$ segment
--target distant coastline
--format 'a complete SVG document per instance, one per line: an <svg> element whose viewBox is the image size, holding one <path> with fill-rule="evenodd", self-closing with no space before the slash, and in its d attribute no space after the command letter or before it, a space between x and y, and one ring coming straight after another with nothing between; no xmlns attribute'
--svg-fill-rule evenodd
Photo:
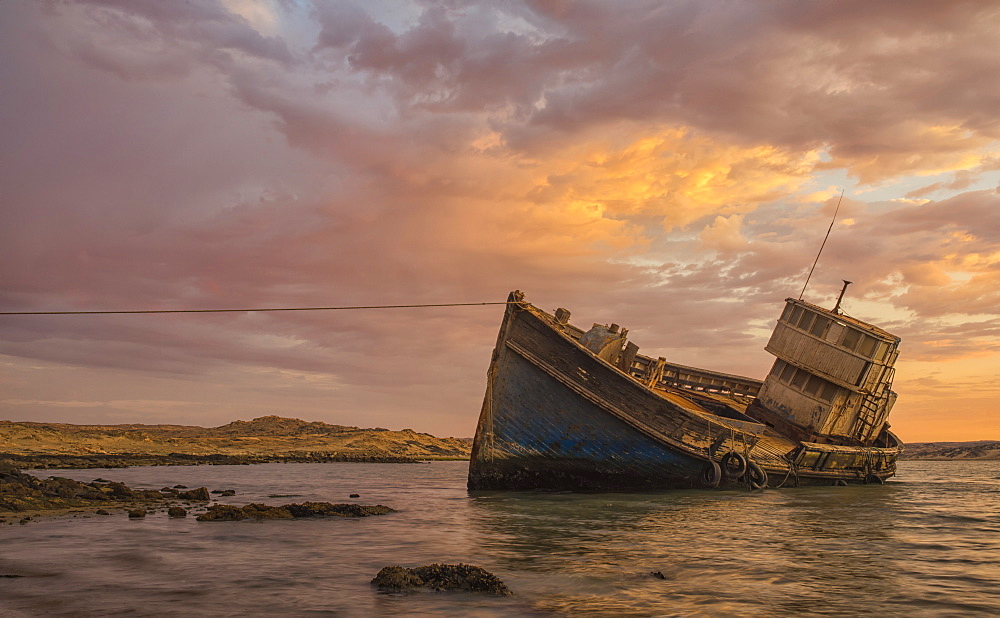
<svg viewBox="0 0 1000 618"><path fill-rule="evenodd" d="M336 425L277 416L265 416L248 421L239 420L219 427L127 424L119 425L81 425L54 423L0 421L0 459L6 459L22 469L96 468L136 466L249 464L279 462L360 462L399 463L448 459L469 459L472 441L468 438L440 437L407 429L396 431L386 429ZM909 443L901 460L1000 460L1000 440Z"/></svg>
<svg viewBox="0 0 1000 618"><path fill-rule="evenodd" d="M996 440L979 440L981 441L952 442L908 443L901 459L908 460L1000 460L1000 441Z"/></svg>
<svg viewBox="0 0 1000 618"><path fill-rule="evenodd" d="M395 431L385 429L335 425L276 416L266 416L247 421L240 420L218 427L171 425L76 425L72 424L0 421L0 459L7 459L22 469L96 468L153 465L248 464L276 462L363 462L396 463L441 459L468 459L472 441L460 438L441 438L407 429Z"/></svg>

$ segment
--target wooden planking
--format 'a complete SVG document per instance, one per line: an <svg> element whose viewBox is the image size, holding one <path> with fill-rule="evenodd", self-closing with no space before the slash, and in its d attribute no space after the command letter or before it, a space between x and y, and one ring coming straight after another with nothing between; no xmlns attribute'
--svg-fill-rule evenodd
<svg viewBox="0 0 1000 618"><path fill-rule="evenodd" d="M869 361L846 350L839 348L783 323L779 321L765 349L770 353L799 367L808 367L808 371L829 379L840 386L857 391Z"/></svg>
<svg viewBox="0 0 1000 618"><path fill-rule="evenodd" d="M545 314L527 305L510 307L498 339L475 443L480 446L470 464L470 488L536 488L591 489L697 487L710 446L715 442L714 457L729 450L745 452L773 475L787 479L794 473L787 457L799 444L759 425L718 417L680 392L657 394L626 374L584 350ZM802 483L825 483L847 474L857 477L859 471L805 469L795 476ZM856 454L851 460L836 456L833 466L859 462ZM892 462L882 461L881 469L888 470ZM642 360L638 356L632 367L633 373ZM709 403L726 398L714 394Z"/></svg>

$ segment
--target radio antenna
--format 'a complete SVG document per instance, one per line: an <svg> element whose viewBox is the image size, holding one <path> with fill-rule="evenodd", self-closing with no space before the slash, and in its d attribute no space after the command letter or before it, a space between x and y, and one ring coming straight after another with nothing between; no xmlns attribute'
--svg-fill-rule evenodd
<svg viewBox="0 0 1000 618"><path fill-rule="evenodd" d="M818 253L810 270L801 292L798 300L802 300L803 296L823 250L834 225L844 194L844 188L842 192L837 204L832 220L820 248Z"/></svg>

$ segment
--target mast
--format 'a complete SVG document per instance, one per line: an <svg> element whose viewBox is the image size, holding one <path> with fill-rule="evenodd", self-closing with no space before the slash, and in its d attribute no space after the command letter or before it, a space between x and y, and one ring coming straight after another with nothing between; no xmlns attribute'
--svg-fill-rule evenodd
<svg viewBox="0 0 1000 618"><path fill-rule="evenodd" d="M847 280L843 280L844 284L839 296L836 304L832 312L839 315L841 303L844 296L847 288L852 282Z"/></svg>
<svg viewBox="0 0 1000 618"><path fill-rule="evenodd" d="M831 232L835 222L844 194L844 188L842 192L837 204L832 220L820 248L818 253L810 270L799 297L798 300L802 300L807 286Z"/></svg>

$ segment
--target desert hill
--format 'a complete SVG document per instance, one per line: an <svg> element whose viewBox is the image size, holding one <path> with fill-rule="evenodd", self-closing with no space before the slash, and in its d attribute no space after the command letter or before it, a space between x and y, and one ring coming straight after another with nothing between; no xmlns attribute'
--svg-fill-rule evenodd
<svg viewBox="0 0 1000 618"><path fill-rule="evenodd" d="M85 457L98 460L120 455L137 456L170 457L174 459L215 457L277 460L347 460L386 461L394 459L437 459L468 458L471 445L466 439L441 438L407 429L395 431L379 428L368 429L266 415L249 421L238 420L222 426L208 428L178 425L82 425L48 423L0 421L0 456L9 455L17 458ZM132 461L133 465L144 462Z"/></svg>
<svg viewBox="0 0 1000 618"><path fill-rule="evenodd" d="M1000 441L992 440L981 440L983 441L959 442L940 442L907 444L903 458L909 460L1000 460Z"/></svg>

